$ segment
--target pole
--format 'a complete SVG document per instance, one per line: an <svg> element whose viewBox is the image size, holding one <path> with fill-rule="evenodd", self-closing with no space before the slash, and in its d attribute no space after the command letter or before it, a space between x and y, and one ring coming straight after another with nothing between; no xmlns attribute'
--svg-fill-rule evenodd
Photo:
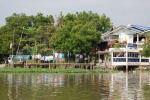
<svg viewBox="0 0 150 100"><path fill-rule="evenodd" d="M14 45L14 37L15 29L14 27L13 36L13 40L12 44ZM13 45L12 47L12 56L13 54Z"/></svg>
<svg viewBox="0 0 150 100"><path fill-rule="evenodd" d="M142 60L141 54L139 54L140 56L140 63L139 65L140 69L140 73L141 71L141 58Z"/></svg>
<svg viewBox="0 0 150 100"><path fill-rule="evenodd" d="M50 59L49 61L49 70L50 68Z"/></svg>
<svg viewBox="0 0 150 100"><path fill-rule="evenodd" d="M55 51L53 49L53 62L54 64L55 56Z"/></svg>
<svg viewBox="0 0 150 100"><path fill-rule="evenodd" d="M17 54L18 54L19 49L22 38L23 30L24 32L24 26L23 28L20 39L17 51L16 55Z"/></svg>
<svg viewBox="0 0 150 100"><path fill-rule="evenodd" d="M128 56L127 47L126 50L126 73L128 70Z"/></svg>
<svg viewBox="0 0 150 100"><path fill-rule="evenodd" d="M69 62L69 50L68 52L68 64Z"/></svg>

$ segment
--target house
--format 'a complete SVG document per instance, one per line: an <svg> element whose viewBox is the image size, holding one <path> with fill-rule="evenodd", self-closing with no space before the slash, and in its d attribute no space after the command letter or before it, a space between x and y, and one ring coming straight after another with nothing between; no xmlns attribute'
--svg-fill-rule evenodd
<svg viewBox="0 0 150 100"><path fill-rule="evenodd" d="M130 24L126 26L122 26L122 25L118 27L113 28L112 30L103 34L102 35L102 39L105 41L109 41L107 42L114 40L119 40L117 41L122 42L126 41L128 43L134 43L141 44L139 43L144 42L143 40L145 39L144 34L150 31L150 28L148 27L141 26L135 25L130 25Z"/></svg>
<svg viewBox="0 0 150 100"><path fill-rule="evenodd" d="M107 32L103 34L102 33L103 44L105 44L105 48L101 49L98 52L99 55L110 54L111 56L111 65L118 66L132 66L145 65L149 65L150 59L148 58L142 57L139 52L141 49L142 51L141 45L145 43L143 42L146 42L146 37L144 35L149 32L150 32L150 28L142 26L134 25L128 24L130 25L125 26L121 25L122 26L112 28L111 31ZM118 44L118 48L117 46ZM104 45L103 46L104 48ZM114 47L115 46L117 47Z"/></svg>

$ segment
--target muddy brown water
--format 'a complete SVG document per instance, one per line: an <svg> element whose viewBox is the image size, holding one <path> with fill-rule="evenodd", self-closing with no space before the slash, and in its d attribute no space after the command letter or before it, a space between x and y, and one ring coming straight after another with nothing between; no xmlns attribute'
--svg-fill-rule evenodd
<svg viewBox="0 0 150 100"><path fill-rule="evenodd" d="M118 73L97 73L93 74L85 73L63 74L35 73L34 74L28 73L0 73L0 100L148 100L150 97L150 74L142 72L140 73L125 73L122 72Z"/></svg>

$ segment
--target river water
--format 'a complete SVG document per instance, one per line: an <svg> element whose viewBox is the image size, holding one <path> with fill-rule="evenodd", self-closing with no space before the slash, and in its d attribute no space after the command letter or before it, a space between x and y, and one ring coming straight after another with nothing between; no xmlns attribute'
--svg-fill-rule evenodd
<svg viewBox="0 0 150 100"><path fill-rule="evenodd" d="M150 100L150 74L142 72L138 73L125 73L121 72L119 73L97 73L93 74L85 73L63 74L39 73L8 73L1 73L0 76L0 100Z"/></svg>

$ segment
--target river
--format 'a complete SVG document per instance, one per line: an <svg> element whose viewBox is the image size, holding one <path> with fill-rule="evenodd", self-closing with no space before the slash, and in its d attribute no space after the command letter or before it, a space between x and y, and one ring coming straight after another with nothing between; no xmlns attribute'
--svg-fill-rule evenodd
<svg viewBox="0 0 150 100"><path fill-rule="evenodd" d="M54 73L56 74L48 73L0 73L0 100L149 100L150 96L150 74L148 73L141 72L137 73L126 73L121 72L117 73L96 73L92 74L88 73L74 73L64 74Z"/></svg>

